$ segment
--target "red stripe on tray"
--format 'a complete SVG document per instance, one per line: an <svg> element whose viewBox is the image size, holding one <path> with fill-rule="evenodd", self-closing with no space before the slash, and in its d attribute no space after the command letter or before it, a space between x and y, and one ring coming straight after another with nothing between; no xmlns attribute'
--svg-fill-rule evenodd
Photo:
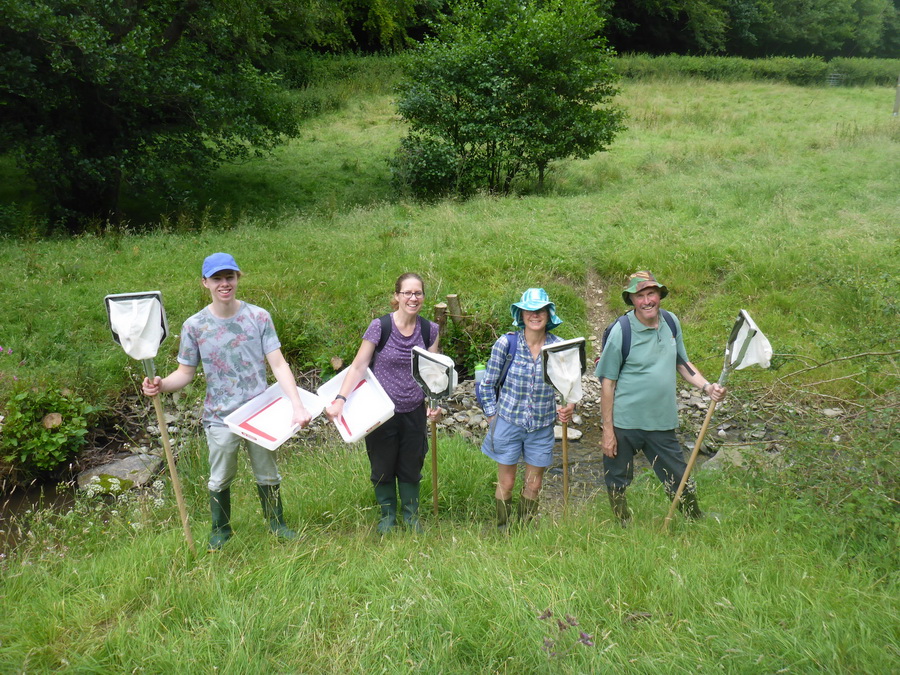
<svg viewBox="0 0 900 675"><path fill-rule="evenodd" d="M343 414L340 419L341 423L346 430L348 436L352 436L353 434L346 421ZM354 388L354 392L366 383L366 379L362 379Z"/></svg>
<svg viewBox="0 0 900 675"><path fill-rule="evenodd" d="M262 437L271 442L278 440L276 438L262 431L250 423L251 420L262 413L270 407L278 403L278 399L276 399L239 425L239 427L253 433L257 434Z"/></svg>

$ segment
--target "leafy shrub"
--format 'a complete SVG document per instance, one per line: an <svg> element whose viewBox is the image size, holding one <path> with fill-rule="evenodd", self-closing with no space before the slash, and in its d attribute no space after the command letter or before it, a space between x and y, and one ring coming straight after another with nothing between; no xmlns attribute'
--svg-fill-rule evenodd
<svg viewBox="0 0 900 675"><path fill-rule="evenodd" d="M425 200L437 199L455 192L466 194L456 153L450 145L437 139L413 134L409 134L401 140L400 147L390 161L391 177L392 185L398 194Z"/></svg>
<svg viewBox="0 0 900 675"><path fill-rule="evenodd" d="M785 57L774 57L765 59L756 60L752 62L751 70L756 79L760 79L780 81L798 85L824 84L831 69L823 59L816 57L799 58Z"/></svg>
<svg viewBox="0 0 900 675"><path fill-rule="evenodd" d="M52 470L73 457L84 444L90 423L99 408L87 404L81 397L70 392L52 389L42 390L27 389L14 394L7 402L0 437L0 459L9 464L15 472L25 477L31 476Z"/></svg>
<svg viewBox="0 0 900 675"><path fill-rule="evenodd" d="M435 39L426 39L406 61L406 75L398 87L397 111L413 132L445 143L465 167L475 167L479 187L493 193L509 194L516 179L536 175L538 187L542 187L546 170L553 161L571 157L586 158L606 148L621 129L622 111L607 106L617 91L600 18L593 6L573 0L513 3L502 0L463 2L454 7L453 21L442 24Z"/></svg>
<svg viewBox="0 0 900 675"><path fill-rule="evenodd" d="M891 85L896 84L900 69L900 59L850 58L833 58L829 63L830 71L843 75L843 84L860 86L867 85Z"/></svg>

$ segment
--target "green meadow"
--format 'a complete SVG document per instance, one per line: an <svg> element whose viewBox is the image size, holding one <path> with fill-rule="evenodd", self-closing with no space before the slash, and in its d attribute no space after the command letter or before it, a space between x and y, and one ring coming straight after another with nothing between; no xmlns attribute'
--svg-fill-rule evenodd
<svg viewBox="0 0 900 675"><path fill-rule="evenodd" d="M36 510L5 524L18 530L20 543L0 560L0 672L141 672L728 673L889 672L900 670L898 350L900 346L899 126L892 87L801 87L765 82L625 81L616 103L626 111L628 128L605 154L553 166L542 191L521 182L516 196L420 204L393 197L387 161L405 132L392 107L389 70L374 85L323 84L298 94L298 103L322 110L297 138L268 159L221 169L204 193L202 210L170 214L155 230L143 219L69 240L30 237L27 217L0 246L0 346L0 400L27 387L70 388L114 416L124 395L136 393L140 372L110 337L102 298L109 293L161 289L172 334L155 360L160 371L174 368L180 322L209 300L199 282L200 262L209 252L231 251L246 272L238 295L271 310L294 374L329 377L332 356L351 360L367 321L386 311L394 278L411 269L425 277L428 303L459 293L471 330L451 329L443 345L465 369L485 355L493 336L507 330L509 305L528 286L546 287L564 320L561 337L591 336L596 317L623 312L620 291L627 273L650 268L671 291L664 304L682 318L689 355L710 379L718 375L729 330L739 309L747 309L774 345L773 367L735 372L718 415L759 419L780 432L783 469L752 467L697 472L703 507L722 514L722 521L676 522L668 535L659 532L667 505L655 478L642 473L630 492L636 520L628 531L613 525L605 494L578 493L568 514L546 502L538 527L498 538L492 531L494 466L464 439L440 434L440 515L425 517L426 534L378 537L364 449L303 432L279 451L288 520L305 532L303 542L283 546L265 534L248 466L234 489L235 538L219 555L188 554L171 491L106 499L78 496L68 514ZM195 537L201 549L208 531L204 443L195 430L182 437L179 467ZM29 188L3 163L3 201L26 201ZM170 407L199 407L204 383L199 379ZM429 477L423 483L423 509L432 502Z"/></svg>

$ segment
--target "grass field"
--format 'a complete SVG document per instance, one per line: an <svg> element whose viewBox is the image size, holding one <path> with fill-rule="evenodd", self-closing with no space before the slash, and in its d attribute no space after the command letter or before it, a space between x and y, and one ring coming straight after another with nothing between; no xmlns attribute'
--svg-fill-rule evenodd
<svg viewBox="0 0 900 675"><path fill-rule="evenodd" d="M476 324L504 331L509 304L526 286L544 285L564 318L563 338L588 333L587 278L599 278L611 312L624 310L618 295L625 276L637 268L652 268L672 292L664 303L683 319L691 358L711 377L718 373L729 328L739 308L747 309L769 337L777 355L770 370L745 370L732 376L733 405L805 403L843 408L846 422L839 435L812 411L783 423L789 469L776 474L752 470L697 475L705 506L726 516L722 523L677 524L671 536L658 533L666 505L655 481L640 478L632 490L637 524L625 532L610 523L605 496L580 501L567 520L547 509L539 528L502 539L490 534L493 466L465 441L442 437L442 512L423 535L375 539L364 455L359 448L297 442L283 454L288 517L307 531L304 543L283 547L265 535L246 467L235 493L236 538L220 556L188 557L169 492L160 507L143 500L108 506L82 496L70 515L32 514L20 524L32 534L0 563L0 672L167 672L606 672L892 672L900 669L897 479L900 248L896 170L900 159L900 122L891 116L891 88L801 88L775 84L684 82L624 83L618 103L628 112L628 129L604 155L554 167L541 194L523 184L521 197L423 205L392 200L386 161L403 132L385 94L365 95L341 111L323 114L272 159L221 170L205 196L211 205L208 217L171 218L159 232L124 231L63 241L5 239L0 250L0 266L9 271L0 287L0 344L15 351L0 358L0 397L27 385L69 387L107 405L137 380L139 370L110 339L102 299L106 293L161 289L173 331L206 301L198 280L201 259L214 250L232 250L245 270L242 297L271 309L294 369L326 369L331 356L351 358L367 320L385 311L394 278L409 269L424 275L429 302L457 292ZM191 436L179 465L199 543L207 529L202 443ZM178 340L169 339L156 361L160 371L172 367ZM486 345L453 344L468 366ZM569 614L579 625L563 632L554 621ZM194 385L185 400L194 405L203 386Z"/></svg>

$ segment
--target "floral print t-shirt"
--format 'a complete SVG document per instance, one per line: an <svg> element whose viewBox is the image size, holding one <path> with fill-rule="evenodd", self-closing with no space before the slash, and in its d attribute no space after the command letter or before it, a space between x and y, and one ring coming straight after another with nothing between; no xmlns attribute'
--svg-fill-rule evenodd
<svg viewBox="0 0 900 675"><path fill-rule="evenodd" d="M270 314L262 308L243 302L238 312L228 319L217 318L207 307L185 321L182 327L179 353L177 359L180 364L195 367L202 363L207 385L202 419L204 426L223 425L226 416L254 397L264 392L267 387L266 355L281 347Z"/></svg>

